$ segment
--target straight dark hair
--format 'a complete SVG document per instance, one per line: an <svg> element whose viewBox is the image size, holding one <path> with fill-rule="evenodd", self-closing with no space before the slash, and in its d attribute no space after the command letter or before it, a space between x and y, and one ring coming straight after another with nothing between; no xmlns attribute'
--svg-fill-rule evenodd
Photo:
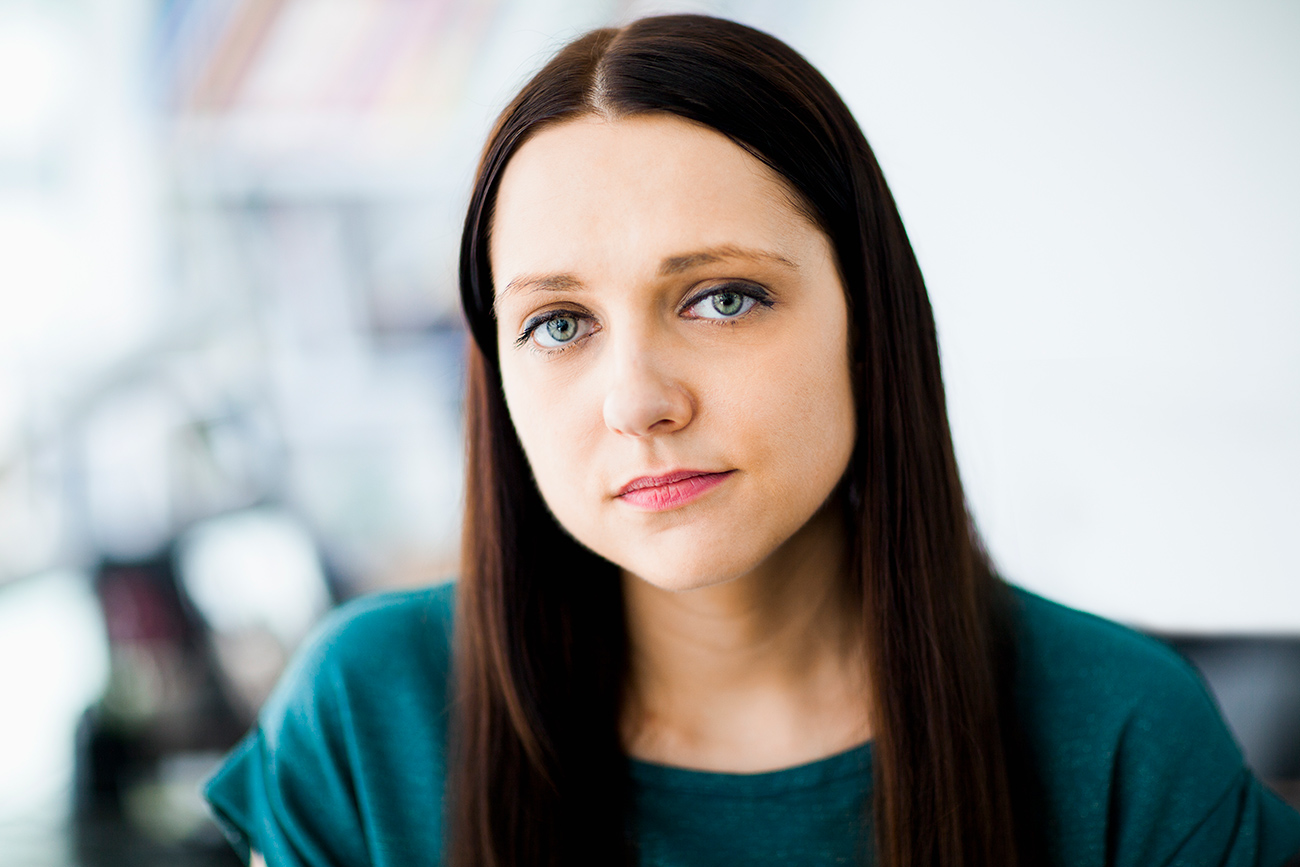
<svg viewBox="0 0 1300 867"><path fill-rule="evenodd" d="M767 34L733 22L693 14L643 18L621 28L593 31L566 46L530 80L499 117L481 158L464 229L460 261L462 301L474 340L469 352L467 402L468 479L457 621L447 824L449 864L463 867L635 862L629 773L618 735L628 649L618 569L578 544L556 523L539 494L508 414L501 386L488 249L494 202L505 166L521 145L544 126L591 114L615 118L665 112L709 126L762 160L789 184L801 206L832 241L849 304L858 438L841 491L852 542L849 577L857 582L873 692L863 697L873 713L873 808L877 863L894 867L1007 867L1018 863L1006 667L1007 630L999 624L1002 593L968 517L951 442L933 316L915 256L877 162L853 117L831 85L798 53Z"/></svg>

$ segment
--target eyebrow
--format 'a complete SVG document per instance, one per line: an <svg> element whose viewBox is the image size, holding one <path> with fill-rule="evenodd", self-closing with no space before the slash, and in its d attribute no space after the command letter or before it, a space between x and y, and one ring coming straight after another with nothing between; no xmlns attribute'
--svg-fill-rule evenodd
<svg viewBox="0 0 1300 867"><path fill-rule="evenodd" d="M737 259L772 262L796 271L799 267L788 258L773 252L727 244L666 258L661 261L657 276L664 277L676 275L704 265ZM522 275L511 280L498 295L494 304L520 291L559 291L580 290L586 288L582 280L571 274L562 273L545 275Z"/></svg>
<svg viewBox="0 0 1300 867"><path fill-rule="evenodd" d="M793 270L798 270L798 266L788 258L772 252L741 247L734 245L722 245L691 253L667 258L662 261L659 270L659 276L671 276L707 264L711 264L731 259L742 259L772 262L783 265Z"/></svg>

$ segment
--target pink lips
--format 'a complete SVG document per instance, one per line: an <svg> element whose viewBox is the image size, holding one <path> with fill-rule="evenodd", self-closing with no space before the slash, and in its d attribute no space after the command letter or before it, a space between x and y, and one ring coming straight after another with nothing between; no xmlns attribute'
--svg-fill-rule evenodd
<svg viewBox="0 0 1300 867"><path fill-rule="evenodd" d="M663 511L679 507L696 499L724 482L734 471L716 472L693 470L681 470L661 476L637 478L623 487L618 496L622 500L636 508L651 511Z"/></svg>

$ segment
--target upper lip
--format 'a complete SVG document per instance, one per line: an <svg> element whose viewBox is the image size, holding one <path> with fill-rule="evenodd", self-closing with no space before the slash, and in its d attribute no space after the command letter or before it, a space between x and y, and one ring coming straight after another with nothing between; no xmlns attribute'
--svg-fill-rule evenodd
<svg viewBox="0 0 1300 867"><path fill-rule="evenodd" d="M687 469L674 471L663 475L638 477L629 482L619 490L617 496L622 496L633 491L653 487L657 487L675 483L692 477L717 474L724 471L700 470Z"/></svg>

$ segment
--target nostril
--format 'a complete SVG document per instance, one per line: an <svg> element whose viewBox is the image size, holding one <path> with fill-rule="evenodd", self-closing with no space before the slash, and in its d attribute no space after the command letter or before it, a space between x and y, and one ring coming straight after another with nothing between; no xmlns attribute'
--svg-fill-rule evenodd
<svg viewBox="0 0 1300 867"><path fill-rule="evenodd" d="M643 436L668 433L684 427L693 417L693 407L689 395L676 384L642 382L638 384L623 383L614 385L607 396L604 408L605 423L612 432L627 436Z"/></svg>

